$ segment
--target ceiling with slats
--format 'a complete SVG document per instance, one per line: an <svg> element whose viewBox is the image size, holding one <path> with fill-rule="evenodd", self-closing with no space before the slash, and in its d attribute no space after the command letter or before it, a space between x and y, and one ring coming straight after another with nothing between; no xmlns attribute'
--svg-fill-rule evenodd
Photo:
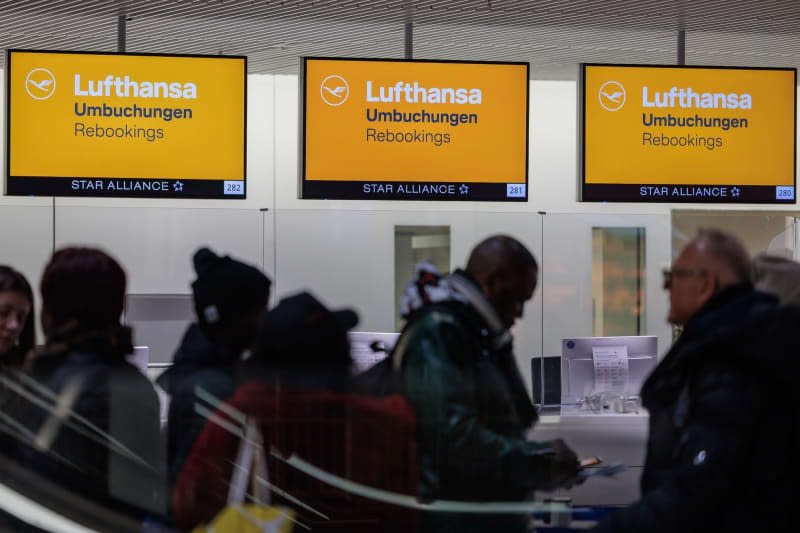
<svg viewBox="0 0 800 533"><path fill-rule="evenodd" d="M575 79L580 62L649 63L676 63L678 28L686 29L686 64L800 67L800 1L677 0L550 0L534 1L512 0L169 0L0 0L0 48L113 51L117 50L117 22L121 13L127 18L127 52L218 54L247 55L250 73L296 74L300 55L403 58L406 22L413 24L413 53L415 58L524 61L530 62L533 79Z"/></svg>

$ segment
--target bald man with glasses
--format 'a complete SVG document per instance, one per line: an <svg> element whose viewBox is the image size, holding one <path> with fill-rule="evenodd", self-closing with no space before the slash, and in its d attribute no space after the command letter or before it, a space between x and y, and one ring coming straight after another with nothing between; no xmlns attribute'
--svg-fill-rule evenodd
<svg viewBox="0 0 800 533"><path fill-rule="evenodd" d="M641 483L641 499L631 506L608 517L596 527L596 531L643 532L705 532L786 531L790 524L789 513L797 503L796 483L798 451L797 409L791 392L798 384L795 338L800 331L798 308L780 308L775 297L753 289L751 261L743 245L734 237L718 230L701 231L683 250L670 269L664 272L664 288L669 291L669 322L682 327L684 331L643 386L641 397L650 414L647 453Z"/></svg>

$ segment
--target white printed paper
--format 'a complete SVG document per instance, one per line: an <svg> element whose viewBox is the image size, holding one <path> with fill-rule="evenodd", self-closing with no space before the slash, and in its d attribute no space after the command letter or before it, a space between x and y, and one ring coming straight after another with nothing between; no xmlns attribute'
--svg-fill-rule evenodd
<svg viewBox="0 0 800 533"><path fill-rule="evenodd" d="M399 336L399 333L367 332L348 332L351 349L351 356L354 361L354 373L360 373L368 369L382 360L388 355L387 352L381 351L376 352L372 348L372 344L377 341L382 344L386 350L391 351Z"/></svg>
<svg viewBox="0 0 800 533"><path fill-rule="evenodd" d="M592 348L595 374L595 383L594 392L602 392L611 391L623 393L628 380L629 372L627 346L622 345L620 346L595 346Z"/></svg>

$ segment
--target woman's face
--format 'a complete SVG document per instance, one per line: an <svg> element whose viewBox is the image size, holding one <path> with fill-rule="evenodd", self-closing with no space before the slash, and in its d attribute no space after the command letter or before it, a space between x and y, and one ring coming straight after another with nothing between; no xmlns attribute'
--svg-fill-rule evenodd
<svg viewBox="0 0 800 533"><path fill-rule="evenodd" d="M0 293L0 354L5 354L12 350L16 345L20 335L24 327L31 308L31 302L21 293L14 291L4 291Z"/></svg>

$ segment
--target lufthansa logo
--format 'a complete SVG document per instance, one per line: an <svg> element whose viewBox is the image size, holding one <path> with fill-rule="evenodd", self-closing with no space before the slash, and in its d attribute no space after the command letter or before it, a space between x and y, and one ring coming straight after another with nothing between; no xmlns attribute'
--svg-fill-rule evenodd
<svg viewBox="0 0 800 533"><path fill-rule="evenodd" d="M600 88L598 98L601 106L608 111L617 111L622 108L626 100L626 93L624 88L619 82L613 81L606 81Z"/></svg>
<svg viewBox="0 0 800 533"><path fill-rule="evenodd" d="M48 70L44 68L35 68L28 73L25 82L25 86L26 90L31 97L37 100L46 100L54 94L56 86L56 81L54 75Z"/></svg>
<svg viewBox="0 0 800 533"><path fill-rule="evenodd" d="M349 86L347 82L343 77L336 75L330 75L323 80L320 87L320 94L324 102L331 106L338 106L343 104L349 97Z"/></svg>

